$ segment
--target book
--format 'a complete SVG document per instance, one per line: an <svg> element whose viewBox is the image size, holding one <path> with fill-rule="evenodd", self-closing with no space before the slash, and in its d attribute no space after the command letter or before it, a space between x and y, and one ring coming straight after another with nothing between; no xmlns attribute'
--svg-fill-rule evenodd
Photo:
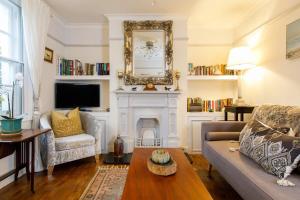
<svg viewBox="0 0 300 200"><path fill-rule="evenodd" d="M233 98L220 99L214 100L204 100L198 97L194 98L187 98L187 112L221 112L225 106L231 106L233 103Z"/></svg>
<svg viewBox="0 0 300 200"><path fill-rule="evenodd" d="M227 70L226 68L226 64L216 64L218 65L206 66L197 66L193 67L193 70L191 71L191 75L202 75L206 76L213 75L236 75L236 72L233 70Z"/></svg>
<svg viewBox="0 0 300 200"><path fill-rule="evenodd" d="M72 76L77 75L75 76L86 75L109 75L110 73L110 67L109 63L84 63L84 66L81 61L77 59L73 60L62 58L64 57L59 57L58 60L57 65L57 69L56 71L57 75L66 76L64 75Z"/></svg>

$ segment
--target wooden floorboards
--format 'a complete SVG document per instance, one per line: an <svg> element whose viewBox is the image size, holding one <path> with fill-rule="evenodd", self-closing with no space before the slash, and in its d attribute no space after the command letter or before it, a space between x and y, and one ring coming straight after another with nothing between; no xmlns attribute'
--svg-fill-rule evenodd
<svg viewBox="0 0 300 200"><path fill-rule="evenodd" d="M52 178L48 179L47 172L37 173L35 179L36 183L35 187L36 191L35 195L31 193L29 184L28 184L25 176L21 177L17 182L12 183L0 190L0 200L20 200L18 199L27 200L78 200L89 182L96 172L97 168L94 157L56 166ZM237 200L241 199L239 196L224 179L220 176L218 172L214 170L212 172L212 178L207 178L208 162L200 155L191 155L194 162L193 166L195 170L199 175L210 193L215 200ZM99 165L103 165L101 161Z"/></svg>

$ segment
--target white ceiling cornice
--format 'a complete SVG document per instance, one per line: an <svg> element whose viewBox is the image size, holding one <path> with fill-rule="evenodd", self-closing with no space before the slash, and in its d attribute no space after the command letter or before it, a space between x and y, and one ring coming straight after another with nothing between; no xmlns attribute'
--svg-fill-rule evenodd
<svg viewBox="0 0 300 200"><path fill-rule="evenodd" d="M83 28L81 27L90 28L108 28L108 22L101 22L99 23L66 23L65 26L67 28Z"/></svg>
<svg viewBox="0 0 300 200"><path fill-rule="evenodd" d="M240 24L237 25L238 28L241 24L242 24L247 20L251 18L260 10L264 8L267 9L267 6L271 4L274 0L268 0L266 1L258 1L258 3L256 3L250 10L249 8L249 12L248 12L244 15L243 19Z"/></svg>
<svg viewBox="0 0 300 200"><path fill-rule="evenodd" d="M299 9L300 9L300 2L298 3L296 2L292 7L291 4L288 8L284 9L285 8L279 9L281 10L276 13L274 13L267 18L264 19L258 23L253 26L249 27L244 29L243 32L237 33L238 29L235 29L236 35L234 42L234 44L238 44L241 41L246 37L252 33L253 33L264 26L269 25L275 22L285 16ZM256 15L261 14L260 12L263 12L264 7L268 6L266 3L265 5L260 7L260 9L257 9L252 15L245 19L245 22L247 22L251 21L251 19L255 18ZM244 24L239 25L242 27Z"/></svg>
<svg viewBox="0 0 300 200"><path fill-rule="evenodd" d="M187 20L188 18L189 17L184 15L168 14L148 13L147 14L139 13L129 13L123 14L125 13L119 14L116 13L112 14L104 14L104 16L108 18L108 20L116 19L129 20L144 20L161 19L178 20Z"/></svg>

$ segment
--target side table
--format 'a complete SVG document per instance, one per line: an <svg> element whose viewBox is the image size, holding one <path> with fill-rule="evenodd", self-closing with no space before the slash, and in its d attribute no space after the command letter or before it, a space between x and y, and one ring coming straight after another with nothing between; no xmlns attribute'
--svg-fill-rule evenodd
<svg viewBox="0 0 300 200"><path fill-rule="evenodd" d="M0 181L3 180L12 175L15 174L15 181L17 180L19 171L24 168L26 168L26 170L27 180L30 181L31 190L34 194L35 191L34 186L34 177L35 155L35 142L34 142L36 137L49 131L51 130L49 129L24 129L23 131L22 129L22 134L14 136L1 136L0 134L0 152L4 152L4 154L0 155L0 159L1 158L8 155L6 150L4 149L10 149L10 153L13 153L12 149L16 151L16 169L13 170L5 174L0 177ZM31 171L29 170L30 160L30 144L31 146Z"/></svg>
<svg viewBox="0 0 300 200"><path fill-rule="evenodd" d="M238 114L240 114L240 121L244 121L244 113L252 113L252 111L253 111L255 107L253 106L225 106L224 115L224 120L227 121L228 121L228 112L234 113L234 120L237 121L238 121Z"/></svg>

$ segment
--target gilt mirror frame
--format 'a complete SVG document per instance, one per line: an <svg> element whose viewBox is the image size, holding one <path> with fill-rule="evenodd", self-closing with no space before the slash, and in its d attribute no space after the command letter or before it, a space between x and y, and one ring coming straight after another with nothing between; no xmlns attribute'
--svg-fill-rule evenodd
<svg viewBox="0 0 300 200"><path fill-rule="evenodd" d="M124 48L125 70L125 74L124 79L125 85L144 85L150 82L156 85L173 85L173 34L172 27L173 23L171 20L165 21L148 20L146 21L124 21ZM164 31L165 43L164 61L165 65L165 71L164 76L160 77L153 76L147 77L138 77L134 75L133 56L133 31L149 31Z"/></svg>

